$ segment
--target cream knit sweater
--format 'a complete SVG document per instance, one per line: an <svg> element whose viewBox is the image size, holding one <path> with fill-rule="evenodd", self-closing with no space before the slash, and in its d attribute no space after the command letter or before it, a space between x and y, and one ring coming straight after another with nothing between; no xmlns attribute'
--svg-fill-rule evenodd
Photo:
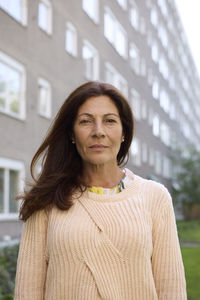
<svg viewBox="0 0 200 300"><path fill-rule="evenodd" d="M109 300L187 300L184 271L178 239L171 197L165 187L152 181L143 179L128 171L129 176L135 177L133 183L120 193L115 195L97 195L87 191L80 198L76 198L73 206L67 211L63 211L53 208L48 214L44 211L40 211L32 215L25 224L23 230L18 261L15 294L15 300L92 300L100 299Z"/></svg>

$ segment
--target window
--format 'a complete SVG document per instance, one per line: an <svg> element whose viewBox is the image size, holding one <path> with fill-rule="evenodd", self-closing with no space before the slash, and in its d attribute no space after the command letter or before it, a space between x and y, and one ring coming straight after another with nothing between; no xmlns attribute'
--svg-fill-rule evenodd
<svg viewBox="0 0 200 300"><path fill-rule="evenodd" d="M156 115L154 115L153 120L153 125L152 123L153 127L153 135L155 136L159 136L160 131L159 124L159 117Z"/></svg>
<svg viewBox="0 0 200 300"><path fill-rule="evenodd" d="M68 21L66 25L65 42L65 48L68 53L74 56L77 56L77 33L76 29L73 24L72 24L69 22Z"/></svg>
<svg viewBox="0 0 200 300"><path fill-rule="evenodd" d="M10 0L0 0L0 8L2 8L4 10L16 20L24 25L24 26L27 25L27 0L14 0L16 1Z"/></svg>
<svg viewBox="0 0 200 300"><path fill-rule="evenodd" d="M163 143L168 146L170 145L170 135L169 128L166 123L162 122L160 126L160 136Z"/></svg>
<svg viewBox="0 0 200 300"><path fill-rule="evenodd" d="M134 28L136 30L140 29L139 28L139 13L136 5L134 1L131 1L131 7L129 11L130 11L130 20L131 24Z"/></svg>
<svg viewBox="0 0 200 300"><path fill-rule="evenodd" d="M113 85L120 90L122 94L124 94L127 98L128 94L128 85L126 80L111 64L107 62L105 65L105 81Z"/></svg>
<svg viewBox="0 0 200 300"><path fill-rule="evenodd" d="M126 58L127 56L127 36L125 31L118 21L109 8L107 8L105 9L104 18L104 34L108 41L113 45L116 50L122 57Z"/></svg>
<svg viewBox="0 0 200 300"><path fill-rule="evenodd" d="M0 158L0 219L7 217L17 217L18 215L18 205L17 201L14 200L17 195L20 191L22 191L23 186L24 172L24 166L21 162L3 158Z"/></svg>
<svg viewBox="0 0 200 300"><path fill-rule="evenodd" d="M83 9L92 20L96 23L98 23L99 19L99 0L82 0L82 7Z"/></svg>
<svg viewBox="0 0 200 300"><path fill-rule="evenodd" d="M39 114L44 117L49 118L51 117L51 87L49 83L49 82L42 78L39 78L38 83L38 106Z"/></svg>
<svg viewBox="0 0 200 300"><path fill-rule="evenodd" d="M118 4L125 10L127 9L127 0L117 0Z"/></svg>
<svg viewBox="0 0 200 300"><path fill-rule="evenodd" d="M18 118L23 119L25 118L25 76L25 70L23 65L22 65L5 54L0 51L0 111Z"/></svg>
<svg viewBox="0 0 200 300"><path fill-rule="evenodd" d="M165 29L161 24L158 28L158 35L162 43L163 47L165 47L165 49L168 45L168 37L167 33Z"/></svg>
<svg viewBox="0 0 200 300"><path fill-rule="evenodd" d="M49 34L53 33L52 32L52 5L50 1L48 0L41 0L39 1L38 12L38 24L40 28Z"/></svg>
<svg viewBox="0 0 200 300"><path fill-rule="evenodd" d="M138 92L136 90L132 89L131 90L131 106L133 110L133 114L135 119L138 120L142 119L141 118L141 105L140 96Z"/></svg>
<svg viewBox="0 0 200 300"><path fill-rule="evenodd" d="M159 5L162 12L164 16L167 16L168 12L166 2L165 0L158 0L158 5Z"/></svg>
<svg viewBox="0 0 200 300"><path fill-rule="evenodd" d="M156 99L160 98L159 97L159 84L158 80L154 80L152 86L152 96Z"/></svg>
<svg viewBox="0 0 200 300"><path fill-rule="evenodd" d="M156 8L152 8L151 11L150 17L151 23L155 26L159 25L158 24L158 14Z"/></svg>
<svg viewBox="0 0 200 300"><path fill-rule="evenodd" d="M84 73L85 77L89 80L97 80L99 77L99 57L98 52L94 46L89 43L89 42L85 40L83 43L82 54L83 59L84 63Z"/></svg>
<svg viewBox="0 0 200 300"><path fill-rule="evenodd" d="M139 51L136 46L132 43L130 45L129 51L130 63L131 67L137 75L139 74L140 70L140 58Z"/></svg>
<svg viewBox="0 0 200 300"><path fill-rule="evenodd" d="M168 79L169 73L168 66L165 58L163 57L162 56L159 60L159 70L161 74L162 74L165 79Z"/></svg>
<svg viewBox="0 0 200 300"><path fill-rule="evenodd" d="M160 105L166 113L168 113L170 109L170 102L168 94L164 89L161 89L160 96Z"/></svg>
<svg viewBox="0 0 200 300"><path fill-rule="evenodd" d="M159 51L158 46L156 42L155 41L152 45L151 49L151 53L152 59L154 62L158 62L159 55Z"/></svg>
<svg viewBox="0 0 200 300"><path fill-rule="evenodd" d="M139 166L141 165L141 158L140 143L138 139L136 138L134 138L132 143L131 146L131 153L133 160L134 165Z"/></svg>

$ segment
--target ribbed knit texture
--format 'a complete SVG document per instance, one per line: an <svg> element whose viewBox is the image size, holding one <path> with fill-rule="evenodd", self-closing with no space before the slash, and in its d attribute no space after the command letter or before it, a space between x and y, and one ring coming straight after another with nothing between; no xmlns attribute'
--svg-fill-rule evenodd
<svg viewBox="0 0 200 300"><path fill-rule="evenodd" d="M15 294L15 300L92 300L100 299L111 300L187 300L184 271L178 239L173 208L171 198L166 188L162 185L135 175L128 171L129 176L135 177L133 183L120 193L115 195L99 195L86 191L80 198L76 198L72 207L67 211L63 211L53 208L50 212L40 211L32 215L25 224L23 230L18 261Z"/></svg>

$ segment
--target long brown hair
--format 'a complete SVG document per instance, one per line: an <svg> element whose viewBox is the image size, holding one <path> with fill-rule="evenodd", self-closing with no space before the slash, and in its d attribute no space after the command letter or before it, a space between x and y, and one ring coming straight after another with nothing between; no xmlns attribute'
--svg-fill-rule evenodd
<svg viewBox="0 0 200 300"><path fill-rule="evenodd" d="M115 87L109 84L98 82L87 82L72 92L63 104L58 112L52 125L49 130L45 139L33 157L30 168L34 183L29 191L25 191L23 195L17 197L23 200L20 212L20 219L26 221L34 212L52 205L56 206L62 210L68 210L72 205L72 195L74 191L78 189L83 192L81 179L82 169L82 160L71 140L72 136L74 123L79 107L89 98L95 96L107 95L115 104L118 109L122 124L124 137L125 141L121 145L117 158L117 162L120 167L128 158L128 152L133 136L134 124L132 112L127 100ZM35 178L34 173L35 167L38 161L42 156L42 168L39 176Z"/></svg>

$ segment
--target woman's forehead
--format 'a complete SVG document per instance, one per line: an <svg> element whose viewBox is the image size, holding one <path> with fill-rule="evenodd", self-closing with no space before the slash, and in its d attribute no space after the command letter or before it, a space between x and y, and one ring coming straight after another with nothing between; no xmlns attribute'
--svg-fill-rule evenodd
<svg viewBox="0 0 200 300"><path fill-rule="evenodd" d="M78 111L78 115L86 113L93 114L99 114L103 115L108 114L114 114L119 115L118 109L113 101L109 97L105 95L100 95L102 96L95 97L91 97L86 100L79 108Z"/></svg>

